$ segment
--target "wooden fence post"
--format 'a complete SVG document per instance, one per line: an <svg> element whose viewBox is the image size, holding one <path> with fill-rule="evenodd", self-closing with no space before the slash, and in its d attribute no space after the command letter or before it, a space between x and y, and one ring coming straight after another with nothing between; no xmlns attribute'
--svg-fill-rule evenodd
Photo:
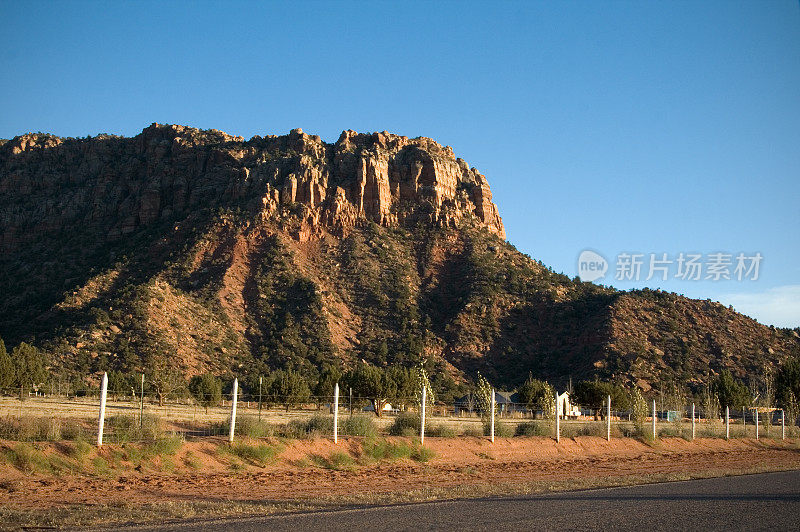
<svg viewBox="0 0 800 532"><path fill-rule="evenodd" d="M235 431L236 414L238 394L238 378L235 378L233 384L231 410L230 418L229 437L228 439L229 443L233 443Z"/></svg>
<svg viewBox="0 0 800 532"><path fill-rule="evenodd" d="M102 447L103 441L104 422L106 405L108 377L106 372L104 372L101 383L100 401L99 418L97 440L97 446L98 448Z"/></svg>
<svg viewBox="0 0 800 532"><path fill-rule="evenodd" d="M695 405L696 404L692 403L691 412L692 419L691 423L692 435L692 440L696 439L695 438L696 433L695 424Z"/></svg>
<svg viewBox="0 0 800 532"><path fill-rule="evenodd" d="M339 385L337 381L334 388L334 398L333 421L333 434L334 444L338 443L338 427L339 393Z"/></svg>

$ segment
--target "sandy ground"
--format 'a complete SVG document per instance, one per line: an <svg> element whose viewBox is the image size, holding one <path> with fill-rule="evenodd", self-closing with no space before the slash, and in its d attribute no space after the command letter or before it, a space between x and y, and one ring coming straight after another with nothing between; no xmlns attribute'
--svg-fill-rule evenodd
<svg viewBox="0 0 800 532"><path fill-rule="evenodd" d="M219 438L188 442L171 458L168 469L157 457L143 467L119 458L121 447L109 446L80 458L89 465L100 456L115 466L104 472L60 474L24 473L8 461L0 466L0 508L19 510L55 508L70 505L161 503L165 501L278 501L363 496L369 501L381 501L381 494L393 499L398 493L441 489L453 496L468 496L471 488L498 486L552 485L558 489L577 489L594 485L625 484L625 478L681 479L800 468L800 447L797 441L699 439L692 442L677 438L663 439L651 445L629 438L608 441L595 437L579 437L558 442L544 437L498 439L494 444L483 438L465 437L459 438L427 438L424 445L435 452L433 459L423 463L409 459L373 461L365 460L360 438L341 438L337 446L330 440L272 442L281 452L265 466L241 462L222 451L226 444ZM318 458L345 452L354 460L340 471L320 466ZM41 453L70 455L68 443L36 444ZM0 441L0 452L7 453L18 444ZM392 442L414 444L412 439L388 438Z"/></svg>

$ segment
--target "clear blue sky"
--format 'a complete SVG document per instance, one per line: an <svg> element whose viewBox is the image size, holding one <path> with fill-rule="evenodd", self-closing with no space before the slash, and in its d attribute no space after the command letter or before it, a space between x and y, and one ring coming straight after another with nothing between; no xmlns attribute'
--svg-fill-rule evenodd
<svg viewBox="0 0 800 532"><path fill-rule="evenodd" d="M365 131L387 130L405 135L433 137L487 175L512 244L558 270L575 276L577 256L585 247L598 251L612 263L604 282L624 289L646 285L724 302L764 322L784 326L800 326L800 4L797 0L737 2L446 2L392 3L22 2L0 0L0 138L38 130L64 136L110 133L134 135L152 122L184 124L242 135L282 134L297 126L333 142L344 128ZM621 251L644 253L762 253L759 281L614 281L614 262Z"/></svg>

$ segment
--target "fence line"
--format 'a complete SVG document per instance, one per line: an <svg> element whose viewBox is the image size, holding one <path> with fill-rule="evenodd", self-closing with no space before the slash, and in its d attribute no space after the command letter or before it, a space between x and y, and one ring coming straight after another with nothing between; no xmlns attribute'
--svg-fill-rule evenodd
<svg viewBox="0 0 800 532"><path fill-rule="evenodd" d="M580 416L564 415L549 417L543 412L518 403L500 402L494 393L495 408L485 416L478 407L464 408L457 403L425 403L425 422L420 424L421 408L412 397L384 398L391 406L379 416L374 416L372 397L349 396L345 402L346 421L340 423L338 395L310 397L300 402L294 397L247 393L240 391L236 380L237 393L225 396L225 404L201 404L214 396L187 397L174 395L160 398L156 395L139 393L120 400L107 390L102 436L96 414L100 397L81 396L61 397L34 395L24 401L11 397L0 397L0 439L11 439L14 434L30 439L47 439L58 434L68 436L80 432L87 436L97 430L99 446L106 442L142 441L153 437L159 424L164 432L185 438L239 434L259 434L322 434L335 436L353 433L354 418L367 417L380 433L397 433L396 426L401 418L418 418L413 434L422 440L429 435L465 435L490 437L520 435L536 435L554 437L557 442L563 436L595 435L607 438L641 436L643 423L652 422L652 436L704 437L777 437L779 425L781 438L798 436L797 419L786 422L786 413L782 410L764 408L745 410L736 416L726 407L722 421L715 412L707 413L693 403L683 410L657 411L654 406L647 419L633 420L631 411L615 411L608 396L603 409L595 412L584 410ZM41 418L41 427L32 427L24 418ZM322 430L317 425L330 423L329 428ZM748 416L755 421L750 430Z"/></svg>

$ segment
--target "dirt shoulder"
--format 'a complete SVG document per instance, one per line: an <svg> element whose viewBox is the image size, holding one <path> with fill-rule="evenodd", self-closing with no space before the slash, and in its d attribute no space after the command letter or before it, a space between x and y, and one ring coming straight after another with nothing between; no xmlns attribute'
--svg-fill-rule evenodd
<svg viewBox="0 0 800 532"><path fill-rule="evenodd" d="M0 466L0 515L7 528L20 525L67 526L131 522L139 523L170 518L259 514L345 506L495 495L519 494L796 469L800 469L800 447L797 441L699 439L691 442L678 438L664 438L651 445L628 437L609 441L595 437L555 440L535 437L499 439L493 444L479 437L427 438L424 451L414 439L397 437L368 442L360 438L341 438L338 445L329 440L252 440L231 448L222 440L213 438L154 448L130 445L105 446L99 452L86 444L62 443L24 444L0 441L3 462Z"/></svg>

